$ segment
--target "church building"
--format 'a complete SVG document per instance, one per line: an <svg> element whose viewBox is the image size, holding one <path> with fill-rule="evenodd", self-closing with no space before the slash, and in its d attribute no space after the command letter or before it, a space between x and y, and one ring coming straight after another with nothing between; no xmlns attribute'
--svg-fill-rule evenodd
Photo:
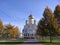
<svg viewBox="0 0 60 45"><path fill-rule="evenodd" d="M30 15L26 21L26 25L25 23L24 28L22 32L23 33L23 37L28 39L32 39L36 38L36 32L37 26L36 25L36 21L32 15L30 13Z"/></svg>

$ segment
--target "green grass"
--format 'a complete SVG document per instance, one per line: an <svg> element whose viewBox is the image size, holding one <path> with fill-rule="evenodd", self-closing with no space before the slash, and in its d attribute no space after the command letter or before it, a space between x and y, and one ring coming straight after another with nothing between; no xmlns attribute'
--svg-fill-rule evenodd
<svg viewBox="0 0 60 45"><path fill-rule="evenodd" d="M50 42L50 40L48 39L43 39L39 38L38 41L41 42Z"/></svg>
<svg viewBox="0 0 60 45"><path fill-rule="evenodd" d="M24 39L21 39L17 40L9 40L12 42L24 42L26 40Z"/></svg>
<svg viewBox="0 0 60 45"><path fill-rule="evenodd" d="M19 45L17 44L0 44L1 45Z"/></svg>
<svg viewBox="0 0 60 45"><path fill-rule="evenodd" d="M44 44L41 45L60 45L60 44L55 44L48 43Z"/></svg>
<svg viewBox="0 0 60 45"><path fill-rule="evenodd" d="M60 45L59 42L60 44L60 39L58 38L53 39L52 42L53 43L49 43L50 42L50 38L43 38L45 39L39 38L38 41L41 42L48 42L48 43L44 43L41 45ZM56 42L56 43L55 44L55 42Z"/></svg>
<svg viewBox="0 0 60 45"><path fill-rule="evenodd" d="M6 41L13 42L24 42L26 40L24 39L20 39L18 40L8 40ZM20 45L18 44L0 44L1 45Z"/></svg>
<svg viewBox="0 0 60 45"><path fill-rule="evenodd" d="M38 41L41 42L50 42L50 38L45 38L43 39L39 38ZM58 43L59 42L60 44L60 39L56 38L51 41L53 42L57 42Z"/></svg>
<svg viewBox="0 0 60 45"><path fill-rule="evenodd" d="M0 38L0 43L1 41L12 42L24 42L26 40L24 39L12 39Z"/></svg>

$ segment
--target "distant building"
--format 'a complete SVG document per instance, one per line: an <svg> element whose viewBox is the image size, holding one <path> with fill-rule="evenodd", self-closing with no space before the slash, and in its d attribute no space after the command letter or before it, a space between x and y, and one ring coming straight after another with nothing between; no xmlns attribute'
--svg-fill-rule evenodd
<svg viewBox="0 0 60 45"><path fill-rule="evenodd" d="M26 21L26 23L22 32L23 33L23 37L26 38L31 38L29 39L34 38L36 37L36 32L37 26L36 25L36 21L32 15L30 13L30 15Z"/></svg>

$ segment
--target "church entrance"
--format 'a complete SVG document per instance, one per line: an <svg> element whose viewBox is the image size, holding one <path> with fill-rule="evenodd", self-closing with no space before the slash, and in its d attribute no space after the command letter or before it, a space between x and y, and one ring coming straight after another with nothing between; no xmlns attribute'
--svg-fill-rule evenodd
<svg viewBox="0 0 60 45"><path fill-rule="evenodd" d="M30 33L26 34L24 38L27 39L35 39L34 34L28 34Z"/></svg>

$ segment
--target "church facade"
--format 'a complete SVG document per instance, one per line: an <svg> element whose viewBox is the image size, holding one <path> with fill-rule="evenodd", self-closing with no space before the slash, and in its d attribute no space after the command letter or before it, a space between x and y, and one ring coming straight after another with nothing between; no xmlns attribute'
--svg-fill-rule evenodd
<svg viewBox="0 0 60 45"><path fill-rule="evenodd" d="M30 15L26 21L26 25L25 23L24 28L22 32L23 34L24 39L25 38L30 38L28 39L35 38L36 38L36 32L37 26L36 25L36 21L32 15L30 13Z"/></svg>

